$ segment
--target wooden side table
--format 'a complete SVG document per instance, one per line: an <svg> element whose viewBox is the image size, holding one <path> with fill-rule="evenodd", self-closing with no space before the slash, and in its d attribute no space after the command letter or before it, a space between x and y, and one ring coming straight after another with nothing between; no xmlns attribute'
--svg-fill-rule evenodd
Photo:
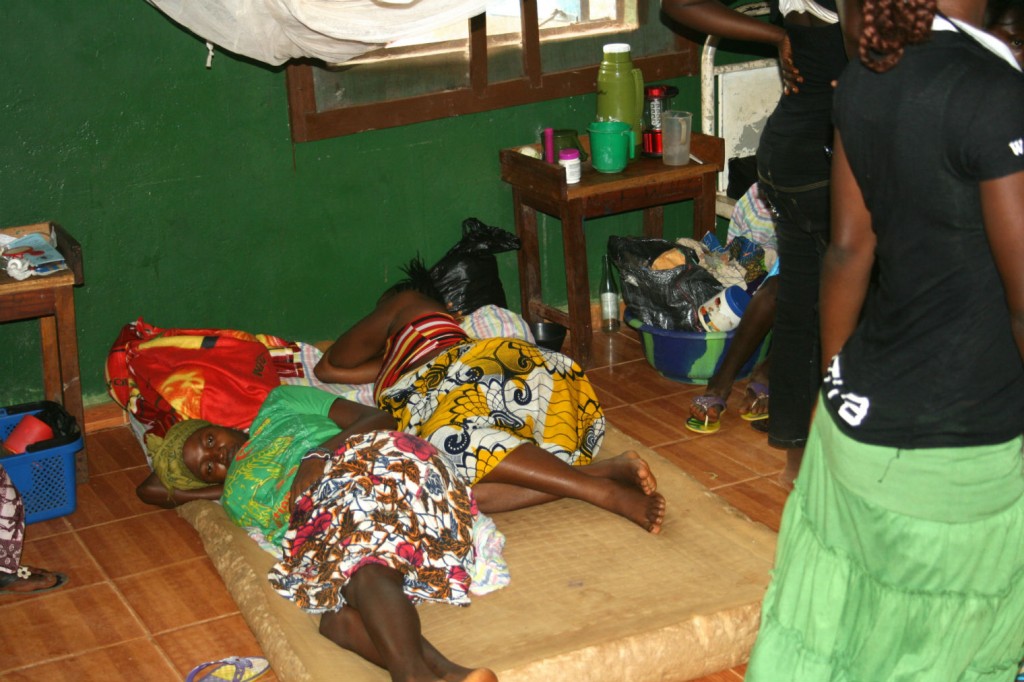
<svg viewBox="0 0 1024 682"><path fill-rule="evenodd" d="M584 164L581 182L567 185L562 168L522 154L515 149L500 150L501 178L512 186L516 231L522 243L518 256L522 311L527 321L553 320L567 327L571 335L570 355L584 368L588 366L593 330L584 227L585 219L637 210L643 210L643 232L646 237L663 236L664 205L692 199L694 212L693 233L698 240L714 228L716 217L716 176L724 167L724 139L695 133L691 140L691 162L685 166L667 166L658 158L638 158L619 174L603 174L593 170L589 163ZM543 302L536 211L559 218L562 226L568 305L568 313ZM581 143L589 150L589 138L581 136Z"/></svg>
<svg viewBox="0 0 1024 682"><path fill-rule="evenodd" d="M66 411L75 418L83 434L85 428L78 353L77 334L73 288L84 283L81 247L78 242L59 225L45 223L7 229L3 232L19 235L53 229L59 250L68 264L69 270L46 276L33 276L21 281L15 280L0 269L0 323L38 318L40 323L44 393L46 399L62 404ZM85 448L76 457L76 474L78 483L88 482L88 469Z"/></svg>

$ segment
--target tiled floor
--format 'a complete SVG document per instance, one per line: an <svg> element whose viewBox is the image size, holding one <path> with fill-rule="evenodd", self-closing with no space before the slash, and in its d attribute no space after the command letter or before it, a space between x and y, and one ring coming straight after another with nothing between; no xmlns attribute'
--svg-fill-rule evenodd
<svg viewBox="0 0 1024 682"><path fill-rule="evenodd" d="M261 651L190 526L172 511L152 508L136 500L133 489L148 473L143 455L127 427L98 431L86 437L91 476L89 483L78 487L78 508L69 516L28 526L24 563L68 572L71 582L60 590L33 597L0 597L0 681L110 680L179 681L198 663L231 655L261 655ZM609 421L671 461L748 516L777 531L786 492L775 481L784 464L784 454L767 446L764 437L733 413L726 413L720 433L702 437L682 427L689 400L703 389L663 379L643 360L641 346L631 331L596 335L590 377L603 401ZM702 682L735 682L743 679L743 666L704 677ZM745 382L733 389L734 405ZM277 680L272 674L261 679Z"/></svg>

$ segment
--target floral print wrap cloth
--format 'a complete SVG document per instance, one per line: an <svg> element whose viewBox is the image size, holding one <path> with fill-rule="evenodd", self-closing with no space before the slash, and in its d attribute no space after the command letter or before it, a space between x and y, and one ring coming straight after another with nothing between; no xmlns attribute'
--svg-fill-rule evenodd
<svg viewBox="0 0 1024 682"><path fill-rule="evenodd" d="M475 557L472 532L476 508L466 485L434 447L419 438L405 433L380 431L353 436L325 463L324 474L298 500L282 545L282 559L267 574L273 588L311 614L337 610L345 604L342 590L352 574L365 564L374 563L392 567L403 575L404 591L412 601L436 601L466 605Z"/></svg>

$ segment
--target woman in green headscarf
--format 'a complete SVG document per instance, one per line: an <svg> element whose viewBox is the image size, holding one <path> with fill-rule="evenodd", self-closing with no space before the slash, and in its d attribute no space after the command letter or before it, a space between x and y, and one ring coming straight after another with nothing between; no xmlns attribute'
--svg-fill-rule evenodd
<svg viewBox="0 0 1024 682"><path fill-rule="evenodd" d="M154 490L155 496L144 494L152 487L153 481L145 489L141 485L137 492L144 501L162 506L170 506L189 500L177 499L183 495L187 498L190 490L195 499L218 499L223 486L215 486L217 490L208 490L200 494L194 492L211 486L194 475L185 464L182 455L185 442L197 431L204 427L213 426L210 422L199 419L193 419L174 424L163 438L153 435L147 437L146 442L154 472L153 477L162 485L163 491Z"/></svg>
<svg viewBox="0 0 1024 682"><path fill-rule="evenodd" d="M195 419L174 425L163 440L149 440L156 484L138 493L171 505L199 497L219 496L226 513L238 526L257 529L281 550L280 560L267 575L273 588L307 612L322 614L320 632L336 643L389 670L393 679L446 679L473 682L497 682L491 670L464 668L447 659L422 636L414 603L422 600L466 604L474 559L472 532L475 510L470 492L450 463L429 444L409 434L393 431L395 420L384 412L309 387L281 386L270 393L253 422L250 434Z"/></svg>

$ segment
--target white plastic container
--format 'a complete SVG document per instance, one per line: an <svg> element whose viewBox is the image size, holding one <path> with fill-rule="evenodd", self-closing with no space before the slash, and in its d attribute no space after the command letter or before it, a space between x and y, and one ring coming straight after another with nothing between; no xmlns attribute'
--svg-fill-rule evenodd
<svg viewBox="0 0 1024 682"><path fill-rule="evenodd" d="M699 309L698 320L706 332L721 332L730 331L736 328L751 299L750 295L740 286L734 285L723 290L704 303Z"/></svg>
<svg viewBox="0 0 1024 682"><path fill-rule="evenodd" d="M559 165L565 168L566 180L566 184L574 184L579 182L581 178L581 164L579 150L572 148L567 148L559 151L559 157L558 161Z"/></svg>

